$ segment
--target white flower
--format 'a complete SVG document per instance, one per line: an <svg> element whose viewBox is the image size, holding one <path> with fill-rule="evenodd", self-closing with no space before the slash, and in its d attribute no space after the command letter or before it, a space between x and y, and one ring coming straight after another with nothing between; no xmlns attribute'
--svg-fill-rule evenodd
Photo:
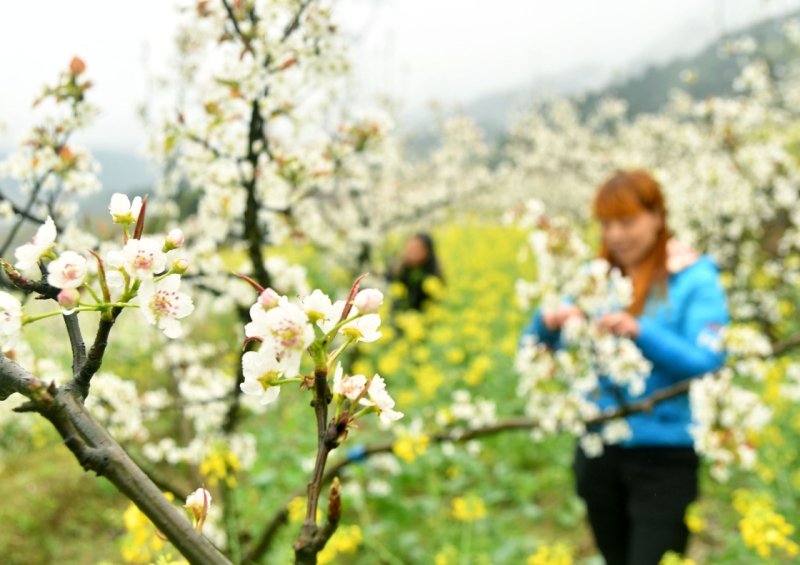
<svg viewBox="0 0 800 565"><path fill-rule="evenodd" d="M197 509L201 510L207 510L207 505L210 506L212 498L209 492L203 488L199 488L187 497L184 507L193 510Z"/></svg>
<svg viewBox="0 0 800 565"><path fill-rule="evenodd" d="M333 393L344 396L352 401L358 399L365 390L367 378L363 375L342 376L342 369L340 364L334 374Z"/></svg>
<svg viewBox="0 0 800 565"><path fill-rule="evenodd" d="M63 289L68 288L77 288L82 285L87 273L88 267L86 258L72 251L65 251L55 260L49 263L48 268L48 281L52 286Z"/></svg>
<svg viewBox="0 0 800 565"><path fill-rule="evenodd" d="M138 219L142 205L142 199L138 196L134 198L133 203L129 200L128 196L120 193L115 193L111 199L109 209L115 224L118 223L126 224L135 223Z"/></svg>
<svg viewBox="0 0 800 565"><path fill-rule="evenodd" d="M152 280L154 274L165 270L167 256L162 251L160 245L154 241L149 239L135 240L137 239L130 239L125 246L122 252L122 265L128 274L133 278L137 278L143 280Z"/></svg>
<svg viewBox="0 0 800 565"><path fill-rule="evenodd" d="M319 289L315 289L310 296L301 299L305 313L311 322L320 325L320 322L328 321L333 306L330 298Z"/></svg>
<svg viewBox="0 0 800 565"><path fill-rule="evenodd" d="M166 245L168 249L177 249L181 247L185 241L185 237L183 232L179 229L172 229L168 234L166 238Z"/></svg>
<svg viewBox="0 0 800 565"><path fill-rule="evenodd" d="M276 400L280 393L280 388L278 380L284 370L283 363L277 359L278 352L274 344L270 341L264 341L258 351L250 351L245 353L242 358L243 373L246 380L240 386L243 393L260 397L260 404L268 404Z"/></svg>
<svg viewBox="0 0 800 565"><path fill-rule="evenodd" d="M333 303L328 314L327 320L321 321L319 322L319 326L324 334L328 334L340 321L346 304L344 300L340 300ZM352 310L351 315L355 314L355 310Z"/></svg>
<svg viewBox="0 0 800 565"><path fill-rule="evenodd" d="M357 318L343 326L340 332L346 336L354 339L357 341L363 341L367 343L374 342L382 336L382 332L376 330L381 322L379 314L368 314Z"/></svg>
<svg viewBox="0 0 800 565"><path fill-rule="evenodd" d="M632 431L627 421L623 418L616 418L605 423L602 430L602 437L605 443L610 444L615 444L620 443L628 439L632 436Z"/></svg>
<svg viewBox="0 0 800 565"><path fill-rule="evenodd" d="M600 456L604 452L603 441L601 435L596 433L588 433L580 438L579 444L588 458L592 458Z"/></svg>
<svg viewBox="0 0 800 565"><path fill-rule="evenodd" d="M19 339L21 329L22 311L21 303L13 296L6 292L0 291L0 344L3 352L10 351L17 343Z"/></svg>
<svg viewBox="0 0 800 565"><path fill-rule="evenodd" d="M201 532L204 523L209 512L211 500L211 495L206 489L201 487L187 497L186 503L184 506L192 515L196 529Z"/></svg>
<svg viewBox="0 0 800 565"><path fill-rule="evenodd" d="M369 384L368 393L371 400L361 399L360 403L367 406L376 406L379 410L379 417L384 423L388 423L398 420L403 417L403 413L397 412L393 410L395 403L386 390L385 380L376 373Z"/></svg>
<svg viewBox="0 0 800 565"><path fill-rule="evenodd" d="M367 314L373 314L377 313L384 300L383 294L378 289L366 289L359 292L353 301L354 305L360 313Z"/></svg>
<svg viewBox="0 0 800 565"><path fill-rule="evenodd" d="M35 267L42 256L46 255L54 244L56 236L56 228L52 219L49 215L44 224L39 227L32 241L22 246L18 247L15 251L15 256L17 260L16 268L22 271L29 271Z"/></svg>
<svg viewBox="0 0 800 565"><path fill-rule="evenodd" d="M341 388L341 384L343 379L343 369L341 363L337 363L337 366L334 373L333 383L332 390L334 394L338 394L342 395L343 393Z"/></svg>
<svg viewBox="0 0 800 565"><path fill-rule="evenodd" d="M260 337L266 341L272 341L280 355L286 378L292 378L298 375L303 352L314 340L314 330L308 323L308 316L296 306L288 302L287 297L281 297L279 306L266 311L258 305L254 305L250 310L252 321L245 326L246 337Z"/></svg>
<svg viewBox="0 0 800 565"><path fill-rule="evenodd" d="M266 310L278 306L280 298L280 295L276 291L271 288L267 288L259 295L258 300L259 305Z"/></svg>
<svg viewBox="0 0 800 565"><path fill-rule="evenodd" d="M182 329L178 320L191 314L194 309L191 297L178 291L180 284L180 275L172 274L157 282L144 281L140 289L138 298L142 313L147 321L151 324L157 324L167 337L176 338L181 335Z"/></svg>

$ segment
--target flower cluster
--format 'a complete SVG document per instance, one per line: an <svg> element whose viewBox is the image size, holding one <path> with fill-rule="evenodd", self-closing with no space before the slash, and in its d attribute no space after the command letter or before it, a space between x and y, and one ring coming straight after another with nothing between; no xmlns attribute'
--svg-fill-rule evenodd
<svg viewBox="0 0 800 565"><path fill-rule="evenodd" d="M268 404L276 400L284 383L305 382L300 370L305 351L311 352L317 372L321 369L327 376L333 364L346 347L357 342L372 342L381 338L379 308L383 300L382 293L375 289L360 290L349 302L344 300L334 301L318 288L296 304L270 288L261 289L257 300L250 308L251 322L244 327L247 338L260 343L258 351L248 351L243 355L242 364L245 380L241 385L242 392L260 399L261 404ZM404 415L394 410L395 402L387 392L384 379L378 373L369 379L362 374L344 375L340 364L333 375L331 386L338 416L346 402L348 406L346 423L368 412L378 412L381 422L388 423L397 420ZM327 350L338 336L344 337L344 342L329 354ZM354 412L358 404L366 407L359 413Z"/></svg>
<svg viewBox="0 0 800 565"><path fill-rule="evenodd" d="M735 384L733 370L726 368L717 375L709 375L692 383L690 391L690 401L695 422L690 431L694 439L695 449L711 461L711 473L714 478L724 482L729 478L732 464L747 470L755 469L757 453L753 440L756 434L770 422L772 412L763 402L760 396Z"/></svg>
<svg viewBox="0 0 800 565"><path fill-rule="evenodd" d="M517 354L516 367L521 376L517 393L527 399L526 413L540 422L536 437L562 429L583 437L581 441L587 454L596 455L602 452L603 443L619 443L629 437L630 431L625 421L608 422L599 430L587 430L584 422L600 415L597 406L588 400L587 395L596 389L602 379L607 379L629 397L634 398L644 393L652 365L630 339L613 335L600 329L597 322L604 314L624 310L632 301L632 282L602 259L588 260L587 248L574 224L561 215L551 219L546 218L544 204L531 200L518 220L521 226L532 229L528 241L533 249L538 278L533 282L519 281L517 285L519 300L524 305L535 299L545 310L569 303L577 307L584 316L570 318L563 327L560 336L560 348L555 351L530 337L524 339Z"/></svg>
<svg viewBox="0 0 800 565"><path fill-rule="evenodd" d="M21 149L0 162L0 177L9 177L18 182L23 193L30 195L30 212L36 217L43 218L48 214L57 219L72 217L76 209L74 205L64 201L71 196L86 196L96 192L101 188L97 177L100 167L87 151L72 144L71 139L77 131L91 123L98 110L88 103L86 92L93 84L85 78L86 65L79 59L74 57L67 71L63 72L56 86L47 86L34 106L47 106L51 111L40 124L33 128L20 144ZM49 198L39 198L45 194Z"/></svg>
<svg viewBox="0 0 800 565"><path fill-rule="evenodd" d="M181 276L189 268L186 259L173 258L168 270L169 254L180 246L181 238L180 230L173 230L164 243L154 239L142 237L144 220L143 202L137 197L132 204L126 195L114 194L109 208L114 221L123 225L124 246L108 250L105 261L94 251L88 250L97 260L96 269L92 270L86 256L68 249L59 251L57 241L58 232L54 220L49 217L38 229L32 240L15 249L16 269L29 274L40 264L46 266L46 282L60 291L56 297L62 310L28 318L22 316L14 298L9 295L2 296L3 318L0 322L0 333L5 349L12 347L17 338L21 325L64 312L65 316L77 311L99 311L105 319L114 319L112 310L132 307L139 308L148 324L157 325L167 337L177 338L182 332L179 320L191 314L194 308L191 297L179 291ZM82 302L82 291L91 296L92 302ZM6 264L6 270L15 277L20 275ZM133 223L137 227L131 234L129 228Z"/></svg>
<svg viewBox="0 0 800 565"><path fill-rule="evenodd" d="M764 493L757 493L747 490L739 489L733 492L733 501L734 507L742 517L739 522L739 526L745 545L756 550L760 558L766 559L772 556L774 551L779 551L789 557L797 557L800 552L800 545L789 537L795 532L795 527L787 522L783 516L775 511L775 502L770 496Z"/></svg>

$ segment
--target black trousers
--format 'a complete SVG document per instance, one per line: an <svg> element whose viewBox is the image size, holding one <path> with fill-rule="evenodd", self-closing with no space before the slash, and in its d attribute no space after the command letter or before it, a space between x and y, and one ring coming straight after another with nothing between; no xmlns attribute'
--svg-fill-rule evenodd
<svg viewBox="0 0 800 565"><path fill-rule="evenodd" d="M693 449L680 447L624 448L617 446L606 446L602 456L589 459L578 446L574 466L578 494L586 502L589 520L596 543L608 565L658 565L664 553L670 550L680 553L685 551L689 533L684 522L685 507L697 497L697 472L699 460Z"/></svg>

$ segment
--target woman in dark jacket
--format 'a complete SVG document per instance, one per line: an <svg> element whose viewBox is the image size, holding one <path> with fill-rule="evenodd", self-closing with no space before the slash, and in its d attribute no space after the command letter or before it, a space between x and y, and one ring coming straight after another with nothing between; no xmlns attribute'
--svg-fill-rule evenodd
<svg viewBox="0 0 800 565"><path fill-rule="evenodd" d="M389 281L402 283L407 292L405 297L395 301L395 308L421 310L424 304L431 299L424 287L424 283L427 278L433 276L443 280L441 269L435 252L432 238L426 233L420 233L407 240L402 256L398 258L390 269L387 277Z"/></svg>

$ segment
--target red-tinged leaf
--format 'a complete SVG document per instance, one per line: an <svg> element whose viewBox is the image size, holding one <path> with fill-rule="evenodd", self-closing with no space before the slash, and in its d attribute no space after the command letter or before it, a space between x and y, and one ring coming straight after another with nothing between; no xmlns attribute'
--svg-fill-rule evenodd
<svg viewBox="0 0 800 565"><path fill-rule="evenodd" d="M234 272L233 274L249 283L256 291L260 294L265 291L265 288L249 277L238 272Z"/></svg>
<svg viewBox="0 0 800 565"><path fill-rule="evenodd" d="M154 524L153 527L154 533L160 540L164 541L168 541L168 538L159 532L155 526Z"/></svg>
<svg viewBox="0 0 800 565"><path fill-rule="evenodd" d="M243 352L245 350L248 344L254 341L259 343L263 343L263 338L256 336L252 337L248 337L244 342L242 348Z"/></svg>
<svg viewBox="0 0 800 565"><path fill-rule="evenodd" d="M134 232L133 239L141 239L144 227L146 208L147 200L149 195L145 195L142 204L140 212L137 220L136 225Z"/></svg>
<svg viewBox="0 0 800 565"><path fill-rule="evenodd" d="M353 301L359 289L359 282L369 275L369 273L366 273L357 278L354 282L339 321L340 322L344 321L348 317L353 305Z"/></svg>
<svg viewBox="0 0 800 565"><path fill-rule="evenodd" d="M203 527L206 520L210 503L207 492L203 483L201 486L203 493L203 508L202 513L197 525L197 531L202 532Z"/></svg>
<svg viewBox="0 0 800 565"><path fill-rule="evenodd" d="M70 71L73 76L76 76L81 74L85 71L86 67L85 63L78 57L74 57L70 63Z"/></svg>
<svg viewBox="0 0 800 565"><path fill-rule="evenodd" d="M104 300L107 302L111 302L110 297L110 292L107 285L105 272L104 265L102 260L98 254L92 250L87 248L86 250L96 258L98 263L98 276L100 280Z"/></svg>

